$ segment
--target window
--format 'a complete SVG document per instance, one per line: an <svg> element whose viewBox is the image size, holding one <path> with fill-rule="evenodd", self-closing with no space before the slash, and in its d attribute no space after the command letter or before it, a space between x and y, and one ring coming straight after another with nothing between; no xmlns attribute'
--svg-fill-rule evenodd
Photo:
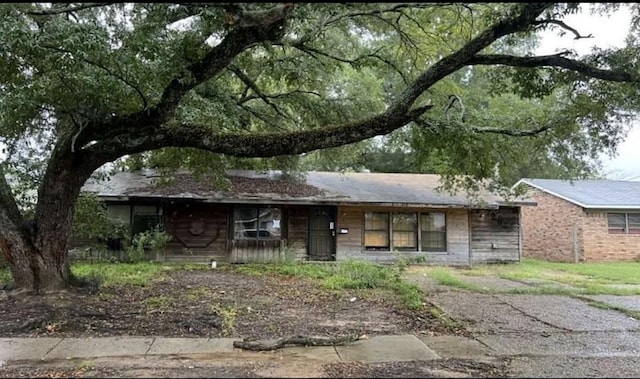
<svg viewBox="0 0 640 379"><path fill-rule="evenodd" d="M417 251L417 215L414 213L393 213L393 245L394 249L408 251Z"/></svg>
<svg viewBox="0 0 640 379"><path fill-rule="evenodd" d="M422 251L428 251L441 252L446 251L446 230L445 213L426 213L421 215L421 247Z"/></svg>
<svg viewBox="0 0 640 379"><path fill-rule="evenodd" d="M640 234L640 213L607 213L608 225L608 229L609 233L616 234Z"/></svg>
<svg viewBox="0 0 640 379"><path fill-rule="evenodd" d="M234 209L234 239L238 240L257 239L268 239L272 240L281 238L281 212L280 208L272 207L243 207Z"/></svg>
<svg viewBox="0 0 640 379"><path fill-rule="evenodd" d="M446 219L444 213L417 213L399 212L395 213L383 212L366 212L364 219L364 250L372 250L389 251L393 250L404 251L446 252Z"/></svg>
<svg viewBox="0 0 640 379"><path fill-rule="evenodd" d="M365 234L365 250L389 250L389 213L373 212L366 212L364 226Z"/></svg>
<svg viewBox="0 0 640 379"><path fill-rule="evenodd" d="M140 233L148 231L161 226L161 216L159 208L154 205L149 206L145 205L133 205L132 210L133 216L132 233L134 236Z"/></svg>
<svg viewBox="0 0 640 379"><path fill-rule="evenodd" d="M627 232L630 234L640 234L640 214L636 213L630 213L628 214L627 215Z"/></svg>

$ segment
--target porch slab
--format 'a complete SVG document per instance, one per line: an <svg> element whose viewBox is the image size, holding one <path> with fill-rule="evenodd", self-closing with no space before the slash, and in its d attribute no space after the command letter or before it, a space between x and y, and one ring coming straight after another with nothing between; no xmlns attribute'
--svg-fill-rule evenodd
<svg viewBox="0 0 640 379"><path fill-rule="evenodd" d="M441 358L414 335L400 335L398 336L379 336L373 337L367 340L360 340L350 345L340 346L335 347L338 354L343 361L384 362L430 360Z"/></svg>

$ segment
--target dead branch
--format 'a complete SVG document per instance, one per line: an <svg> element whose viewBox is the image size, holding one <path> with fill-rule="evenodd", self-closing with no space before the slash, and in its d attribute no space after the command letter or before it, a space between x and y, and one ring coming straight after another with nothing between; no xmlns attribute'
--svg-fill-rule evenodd
<svg viewBox="0 0 640 379"><path fill-rule="evenodd" d="M275 341L269 340L265 340L249 341L245 340L241 341L234 341L233 346L237 348L254 351L270 351L290 346L340 346L357 341L359 337L355 335L347 335L349 336L337 337L320 337L298 336L280 339Z"/></svg>

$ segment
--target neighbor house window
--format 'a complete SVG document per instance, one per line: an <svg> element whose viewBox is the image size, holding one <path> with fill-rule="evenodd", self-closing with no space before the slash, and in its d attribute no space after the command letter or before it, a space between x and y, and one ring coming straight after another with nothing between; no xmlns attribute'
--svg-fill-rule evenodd
<svg viewBox="0 0 640 379"><path fill-rule="evenodd" d="M238 240L257 239L281 239L281 212L280 208L272 207L241 207L234 210L234 239Z"/></svg>
<svg viewBox="0 0 640 379"><path fill-rule="evenodd" d="M389 250L389 214L380 212L365 212L364 231L365 231L364 242L366 250Z"/></svg>
<svg viewBox="0 0 640 379"><path fill-rule="evenodd" d="M626 233L631 234L640 234L640 213L607 213L608 225L608 229L609 233L618 234L622 234Z"/></svg>
<svg viewBox="0 0 640 379"><path fill-rule="evenodd" d="M446 230L445 213L423 213L421 216L421 251L428 251L441 252L446 251Z"/></svg>
<svg viewBox="0 0 640 379"><path fill-rule="evenodd" d="M403 251L446 252L446 221L444 213L422 213L396 212L366 212L364 219L364 250L373 250L390 251L394 250Z"/></svg>
<svg viewBox="0 0 640 379"><path fill-rule="evenodd" d="M393 233L393 246L395 250L413 251L417 251L417 215L414 213L393 213L393 223L392 227Z"/></svg>

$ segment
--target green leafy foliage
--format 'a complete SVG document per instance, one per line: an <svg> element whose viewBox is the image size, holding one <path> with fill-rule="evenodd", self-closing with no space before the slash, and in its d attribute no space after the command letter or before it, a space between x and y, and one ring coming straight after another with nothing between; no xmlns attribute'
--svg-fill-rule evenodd
<svg viewBox="0 0 640 379"><path fill-rule="evenodd" d="M137 263L149 258L149 255L162 252L172 237L158 227L154 228L154 229L139 233L133 237L131 245L126 247L126 252L128 257L131 262Z"/></svg>
<svg viewBox="0 0 640 379"><path fill-rule="evenodd" d="M129 236L130 231L126 226L109 217L107 213L106 205L95 197L95 195L88 193L83 193L78 199L76 203L72 231L72 236L79 238L84 238L94 240L98 243L98 240L104 241L108 238L124 238Z"/></svg>

